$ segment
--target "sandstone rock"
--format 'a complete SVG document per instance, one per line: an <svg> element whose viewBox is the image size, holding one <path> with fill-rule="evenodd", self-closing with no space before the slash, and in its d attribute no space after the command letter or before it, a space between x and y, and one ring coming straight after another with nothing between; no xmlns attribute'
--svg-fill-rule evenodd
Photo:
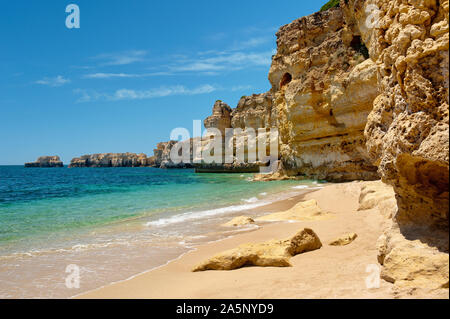
<svg viewBox="0 0 450 319"><path fill-rule="evenodd" d="M275 113L275 109L273 109L273 98L271 92L259 94L254 94L250 96L243 96L238 103L237 107L232 112L231 117L231 127L244 129L247 128L252 128L256 130L262 128L276 127L277 123L277 118Z"/></svg>
<svg viewBox="0 0 450 319"><path fill-rule="evenodd" d="M405 237L394 224L393 228L388 231L380 238L378 243L379 253L378 259L383 266L381 274L382 278L401 287L432 288L430 289L445 288L449 288L449 254L441 251L436 246L440 245L436 242L434 247L421 241L428 235L423 234L421 240L411 240Z"/></svg>
<svg viewBox="0 0 450 319"><path fill-rule="evenodd" d="M124 153L105 153L99 154L85 155L78 158L72 159L69 168L78 167L137 167L148 166L147 159L148 161L146 154Z"/></svg>
<svg viewBox="0 0 450 319"><path fill-rule="evenodd" d="M226 227L240 226L244 225L253 224L255 221L251 218L247 216L239 216L232 219L232 220L222 225Z"/></svg>
<svg viewBox="0 0 450 319"><path fill-rule="evenodd" d="M362 185L359 200L359 204L358 211L372 209L382 204L386 201L391 201L393 206L395 203L395 194L392 187L386 184L381 181L375 181L371 182L367 182Z"/></svg>
<svg viewBox="0 0 450 319"><path fill-rule="evenodd" d="M329 245L336 246L344 246L349 244L354 241L357 237L357 234L355 233L348 233L350 234L346 234L330 242Z"/></svg>
<svg viewBox="0 0 450 319"><path fill-rule="evenodd" d="M376 62L378 77L377 84L379 93L375 99L365 129L368 151L384 182L391 184L394 190L398 208L393 214L393 219L378 242L379 260L383 265L382 277L396 284L421 287L448 287L449 165L449 113L448 60L449 38L448 30L449 20L449 1L374 0L369 3L359 0L340 1L347 23L354 33L358 33L367 46L372 60ZM369 28L366 21L374 14L368 4L377 9L378 22Z"/></svg>
<svg viewBox="0 0 450 319"><path fill-rule="evenodd" d="M273 221L296 220L300 221L319 220L324 220L328 219L333 218L332 214L322 212L315 199L311 199L311 200L300 202L290 209L282 212L279 212L260 217L255 220L260 221Z"/></svg>
<svg viewBox="0 0 450 319"><path fill-rule="evenodd" d="M209 270L231 270L247 266L276 267L286 267L291 266L289 261L290 257L294 256L301 253L318 249L322 247L320 240L316 234L311 229L305 228L290 239L284 240L274 240L262 243L241 245L237 248L226 251L215 256L194 268L193 272Z"/></svg>
<svg viewBox="0 0 450 319"><path fill-rule="evenodd" d="M449 18L449 1L435 1L417 2L378 0L373 3L379 8L381 19L379 28L362 28L367 15L365 6L359 1L350 1L345 10L347 15L356 20L354 27L368 44L372 59L377 62L379 76L378 85L380 93L374 101L373 109L369 116L365 133L369 152L384 181L393 185L397 198L399 211L397 217L399 224L418 224L448 228L449 176L449 144L448 61L449 35L443 29L448 28Z"/></svg>
<svg viewBox="0 0 450 319"><path fill-rule="evenodd" d="M285 175L285 172L281 171L277 171L277 172L270 174L255 174L253 178L253 181L261 181L265 182L270 181L276 181L291 180L295 180L296 178L297 177Z"/></svg>
<svg viewBox="0 0 450 319"><path fill-rule="evenodd" d="M219 100L215 102L213 109L213 114L209 117L204 120L204 125L206 129L211 128L217 128L221 132L222 136L225 136L225 128L231 128L231 114L232 110L227 104Z"/></svg>
<svg viewBox="0 0 450 319"><path fill-rule="evenodd" d="M243 96L235 109L231 109L228 105L221 101L216 101L213 107L213 114L204 121L205 128L210 131L212 136L216 134L216 128L222 135L222 157L210 163L200 156L196 156L194 164L197 172L260 172L260 167L267 166L267 160L259 157L259 152L256 136L260 138L265 135L266 141L266 153L270 153L270 147L271 141L278 145L278 136L274 136L270 135L270 131L261 132L260 129L266 129L276 126L276 116L273 112L272 96L269 92L261 94L254 94L250 96ZM203 138L201 143L200 152L207 152L212 146L207 139ZM226 129L233 129L234 137L227 140L225 138ZM231 159L225 159L225 146L232 151ZM248 138L249 134L246 130L254 129L255 139ZM253 159L249 154L249 150L254 150L255 157ZM242 156L239 156L237 149L242 149Z"/></svg>
<svg viewBox="0 0 450 319"><path fill-rule="evenodd" d="M193 168L192 159L193 158L192 151L192 139L188 140L179 142L175 141L162 142L157 144L157 148L154 150L155 166L165 169ZM183 146L187 148L189 153L189 157L182 161L182 150ZM176 152L180 157L180 161L175 163L171 157L171 152Z"/></svg>
<svg viewBox="0 0 450 319"><path fill-rule="evenodd" d="M334 8L296 20L280 28L277 34L277 53L273 58L269 76L274 97L273 101L280 135L280 156L287 174L332 181L367 180L377 179L376 167L371 164L365 146L364 129L368 115L372 108L372 103L377 94L376 78L376 64L365 56L362 47L360 37L352 32L347 26L340 8Z"/></svg>
<svg viewBox="0 0 450 319"><path fill-rule="evenodd" d="M25 162L25 167L38 167L45 168L58 167L62 167L64 166L62 161L60 160L59 156L43 156L38 158L36 162L26 163Z"/></svg>

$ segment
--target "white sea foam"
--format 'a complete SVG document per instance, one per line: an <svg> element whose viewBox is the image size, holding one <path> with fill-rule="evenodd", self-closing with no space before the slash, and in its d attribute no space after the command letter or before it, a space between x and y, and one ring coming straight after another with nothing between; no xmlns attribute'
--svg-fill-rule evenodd
<svg viewBox="0 0 450 319"><path fill-rule="evenodd" d="M258 201L258 198L256 197L252 197L248 199L247 199L242 200L247 203L254 203Z"/></svg>
<svg viewBox="0 0 450 319"><path fill-rule="evenodd" d="M164 226L170 224L179 223L184 222L188 220L194 220L201 219L207 217L219 215L251 209L270 204L270 202L266 201L258 201L260 202L239 205L235 205L214 209L196 212L189 212L181 214L166 218L164 218L154 221L148 222L144 225L149 226Z"/></svg>
<svg viewBox="0 0 450 319"><path fill-rule="evenodd" d="M298 185L291 188L295 189L305 189L309 187L308 185Z"/></svg>
<svg viewBox="0 0 450 319"><path fill-rule="evenodd" d="M267 192L263 192L258 195L262 196L266 196L267 194Z"/></svg>

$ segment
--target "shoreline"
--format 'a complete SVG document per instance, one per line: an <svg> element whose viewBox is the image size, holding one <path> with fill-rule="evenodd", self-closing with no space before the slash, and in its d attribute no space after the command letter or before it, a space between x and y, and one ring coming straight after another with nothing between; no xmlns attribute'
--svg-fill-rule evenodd
<svg viewBox="0 0 450 319"><path fill-rule="evenodd" d="M163 264L143 271L133 275L127 278L109 283L94 289L82 292L69 297L69 299L79 298L87 294L93 293L102 289L107 288L113 285L118 284L132 280L138 277L155 271L181 259L188 254L196 251L202 247L215 244L241 235L258 231L263 226L255 225L250 225L250 227L244 227L224 228L223 234L233 233L222 238L215 239L190 246L186 246L187 250L177 257L169 260ZM294 190L292 185L286 187L286 190L278 193L276 195L283 198L278 200L274 200L266 204L252 208L243 210L238 213L243 214L251 214L255 216L261 216L267 213L271 213L279 211L280 209L285 210L292 207L299 201L303 200L306 195L319 190L326 186L319 186ZM236 212L225 214L231 220L236 213ZM240 205L236 203L232 205ZM271 196L275 196L273 193Z"/></svg>
<svg viewBox="0 0 450 319"><path fill-rule="evenodd" d="M212 181L214 185L231 185L229 189L221 189L216 201L204 201L191 209L189 206L197 197L190 200L183 209L173 210L168 213L154 213L146 211L139 216L129 217L103 225L96 225L78 228L70 232L56 232L52 237L36 236L37 240L2 247L0 281L5 282L0 291L1 298L69 298L115 283L132 278L138 275L165 265L201 245L255 230L257 226L250 226L246 229L224 228L221 225L242 212L257 214L275 211L278 204L272 204L309 192L302 188L322 186L311 181L303 182L260 183L252 184L245 175L238 176L228 183L228 179L214 176L198 184L202 187ZM67 266L73 264L79 266L81 278L81 287L77 289L67 289L65 282ZM119 197L127 199L122 206L129 202L133 205L142 205L139 198L148 193L140 191ZM65 202L79 209L69 197ZM114 204L117 196L113 193L110 197ZM102 209L105 205L95 204ZM184 199L179 197L178 204ZM66 207L63 211L72 211ZM235 184L238 191L232 188ZM42 287L49 288L42 291Z"/></svg>
<svg viewBox="0 0 450 319"><path fill-rule="evenodd" d="M415 298L448 298L448 290L426 291L420 290L401 289L381 279L379 288L371 289L366 288L367 269L378 265L376 243L383 230L385 219L377 209L358 211L360 189L364 182L350 182L352 183L328 184L323 188L297 197L270 204L272 208L281 211L288 209L299 201L313 199L317 201L322 211L333 214L332 219L289 222L272 222L258 223L258 229L241 233L210 243L203 244L162 266L137 275L131 278L83 293L77 295L72 298L153 298L157 299L174 298L200 299L285 298ZM216 254L246 243L255 243L275 239L286 239L305 227L312 228L318 235L324 246L320 249L291 257L292 267L245 267L229 271L216 271L192 272L193 267ZM354 242L346 246L329 246L329 242L338 236L353 231L359 235Z"/></svg>

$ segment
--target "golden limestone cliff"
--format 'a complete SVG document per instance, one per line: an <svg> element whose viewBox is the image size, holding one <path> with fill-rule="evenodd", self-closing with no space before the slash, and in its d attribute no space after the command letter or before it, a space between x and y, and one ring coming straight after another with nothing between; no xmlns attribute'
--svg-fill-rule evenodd
<svg viewBox="0 0 450 319"><path fill-rule="evenodd" d="M371 59L376 63L378 76L377 81L378 94L375 99L365 130L368 151L384 182L391 184L394 188L397 205L390 226L379 240L379 261L383 265L382 278L400 285L434 288L448 287L449 247L448 243L449 175L449 100L448 75L449 25L449 0L375 0L371 1L349 0L340 2L348 25L366 43Z"/></svg>
<svg viewBox="0 0 450 319"><path fill-rule="evenodd" d="M331 181L346 181L359 179L370 180L378 178L377 169L370 161L365 145L364 130L368 115L372 109L373 100L377 95L377 66L368 56L360 37L347 26L341 8L332 9L301 18L280 28L277 34L277 52L273 59L269 74L280 136L280 153L284 171L289 175L303 176L307 178L325 179Z"/></svg>

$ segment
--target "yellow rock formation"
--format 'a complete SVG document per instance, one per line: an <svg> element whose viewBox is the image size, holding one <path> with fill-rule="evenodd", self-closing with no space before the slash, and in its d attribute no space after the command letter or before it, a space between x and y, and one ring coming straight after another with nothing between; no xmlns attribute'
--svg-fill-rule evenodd
<svg viewBox="0 0 450 319"><path fill-rule="evenodd" d="M318 249L322 247L320 240L313 230L305 228L289 239L283 240L274 240L262 243L248 244L241 245L237 248L226 251L215 256L199 265L192 270L195 272L209 270L231 270L247 266L276 267L287 267L291 266L289 259L293 256L309 251Z"/></svg>

